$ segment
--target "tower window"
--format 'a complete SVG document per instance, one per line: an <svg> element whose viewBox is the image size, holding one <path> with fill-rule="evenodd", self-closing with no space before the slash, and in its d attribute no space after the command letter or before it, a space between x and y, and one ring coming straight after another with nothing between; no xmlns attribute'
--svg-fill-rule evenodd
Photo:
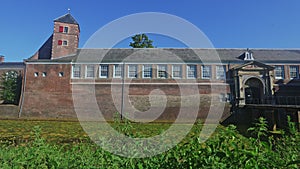
<svg viewBox="0 0 300 169"><path fill-rule="evenodd" d="M58 45L62 45L63 41L62 43L62 40L58 40Z"/></svg>
<svg viewBox="0 0 300 169"><path fill-rule="evenodd" d="M65 39L62 43L63 46L67 46L68 45L68 41L66 40Z"/></svg>
<svg viewBox="0 0 300 169"><path fill-rule="evenodd" d="M59 26L59 32L64 33L68 33L69 32L69 28L65 26Z"/></svg>
<svg viewBox="0 0 300 169"><path fill-rule="evenodd" d="M64 27L63 26L59 26L59 32L63 32L64 31Z"/></svg>
<svg viewBox="0 0 300 169"><path fill-rule="evenodd" d="M64 27L63 32L64 33L68 33L69 28L68 27Z"/></svg>

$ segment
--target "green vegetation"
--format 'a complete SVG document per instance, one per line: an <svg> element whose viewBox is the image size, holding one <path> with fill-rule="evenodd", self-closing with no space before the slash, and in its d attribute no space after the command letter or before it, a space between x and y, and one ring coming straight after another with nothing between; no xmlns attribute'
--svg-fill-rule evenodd
<svg viewBox="0 0 300 169"><path fill-rule="evenodd" d="M293 123L289 123L289 129L280 136L275 137L270 134L266 127L266 121L261 117L256 124L248 131L253 135L249 139L239 134L235 126L231 125L227 127L219 126L216 131L210 139L204 143L199 143L199 132L202 127L201 123L196 123L186 138L179 144L170 150L159 155L149 158L127 158L114 155L102 149L90 141L77 122L10 121L1 121L0 126L1 131L0 158L0 168L252 168L298 168L300 164L300 135ZM170 125L168 124L139 124L126 121L123 123L118 122L111 125L119 131L127 135L134 137L138 137L160 132L167 129ZM137 132L138 129L145 132Z"/></svg>
<svg viewBox="0 0 300 169"><path fill-rule="evenodd" d="M18 102L20 90L21 85L19 83L21 82L18 73L15 71L10 71L3 73L1 77L1 86L2 90L0 92L0 98L7 104L17 104Z"/></svg>
<svg viewBox="0 0 300 169"><path fill-rule="evenodd" d="M133 42L132 43L131 41L129 46L133 47L134 48L154 48L153 44L152 46L153 41L149 39L147 35L145 34L136 34L138 35L133 35L135 36L131 37Z"/></svg>

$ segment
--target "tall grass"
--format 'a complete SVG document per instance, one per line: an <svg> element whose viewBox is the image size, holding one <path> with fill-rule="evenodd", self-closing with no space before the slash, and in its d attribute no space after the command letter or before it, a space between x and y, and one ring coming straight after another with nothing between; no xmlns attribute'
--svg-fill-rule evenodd
<svg viewBox="0 0 300 169"><path fill-rule="evenodd" d="M45 141L41 135L41 127L34 127L32 135L32 140L25 145L11 144L12 145L2 144L0 148L0 168L95 168L193 168L272 168L299 168L300 162L300 136L294 124L289 121L289 130L285 132L279 137L274 138L267 130L267 124L265 119L261 118L258 121L249 131L253 135L249 138L244 137L238 133L235 126L231 125L225 128L218 128L217 132L205 143L200 144L198 134L201 129L201 123L194 126L189 137L169 151L150 158L127 158L118 156L105 151L93 143L83 142L70 145L58 144L51 144ZM120 128L121 124L117 128L120 132L124 132L129 136L135 136L131 131L133 124L127 121L126 128Z"/></svg>

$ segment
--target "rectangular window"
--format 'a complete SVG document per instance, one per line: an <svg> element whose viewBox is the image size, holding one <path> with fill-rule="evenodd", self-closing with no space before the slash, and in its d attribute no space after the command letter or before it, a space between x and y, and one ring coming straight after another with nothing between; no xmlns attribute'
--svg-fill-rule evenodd
<svg viewBox="0 0 300 169"><path fill-rule="evenodd" d="M35 77L38 77L39 75L38 71L37 73L36 71L34 74Z"/></svg>
<svg viewBox="0 0 300 169"><path fill-rule="evenodd" d="M94 77L95 73L94 65L87 65L86 68L86 78L94 78L95 76Z"/></svg>
<svg viewBox="0 0 300 169"><path fill-rule="evenodd" d="M67 46L68 45L68 41L66 40L65 39L62 43L63 46Z"/></svg>
<svg viewBox="0 0 300 169"><path fill-rule="evenodd" d="M64 27L63 32L64 33L68 33L69 28L68 27Z"/></svg>
<svg viewBox="0 0 300 169"><path fill-rule="evenodd" d="M47 75L46 71L45 73L44 71L42 74L42 77L46 77Z"/></svg>
<svg viewBox="0 0 300 169"><path fill-rule="evenodd" d="M81 66L79 65L73 65L72 68L72 78L80 78L81 76Z"/></svg>
<svg viewBox="0 0 300 169"><path fill-rule="evenodd" d="M128 65L128 77L131 78L137 78L137 65Z"/></svg>
<svg viewBox="0 0 300 169"><path fill-rule="evenodd" d="M58 40L58 45L62 45L62 40Z"/></svg>
<svg viewBox="0 0 300 169"><path fill-rule="evenodd" d="M63 32L64 31L64 27L63 26L59 26L59 32Z"/></svg>
<svg viewBox="0 0 300 169"><path fill-rule="evenodd" d="M182 78L182 65L173 65L172 68L172 74L173 78Z"/></svg>
<svg viewBox="0 0 300 169"><path fill-rule="evenodd" d="M152 65L143 65L142 77L145 78L152 78Z"/></svg>
<svg viewBox="0 0 300 169"><path fill-rule="evenodd" d="M275 76L275 79L284 79L284 66L275 66L274 72Z"/></svg>
<svg viewBox="0 0 300 169"><path fill-rule="evenodd" d="M290 78L293 79L298 79L299 77L299 67L297 66L290 66Z"/></svg>
<svg viewBox="0 0 300 169"><path fill-rule="evenodd" d="M109 68L109 66L107 65L100 65L99 70L99 77L102 78L108 78Z"/></svg>
<svg viewBox="0 0 300 169"><path fill-rule="evenodd" d="M202 68L202 79L211 79L211 66L205 65L203 65Z"/></svg>
<svg viewBox="0 0 300 169"><path fill-rule="evenodd" d="M122 76L122 70L123 68L122 67L124 66L120 65L114 65L114 78L121 78Z"/></svg>
<svg viewBox="0 0 300 169"><path fill-rule="evenodd" d="M167 72L167 65L158 65L157 68L157 78L167 78L168 73Z"/></svg>
<svg viewBox="0 0 300 169"><path fill-rule="evenodd" d="M197 77L197 69L196 65L187 65L187 78L194 79L198 78Z"/></svg>
<svg viewBox="0 0 300 169"><path fill-rule="evenodd" d="M59 72L58 75L59 77L63 77L64 76L64 72Z"/></svg>
<svg viewBox="0 0 300 169"><path fill-rule="evenodd" d="M226 79L226 67L222 65L217 65L216 68L216 79Z"/></svg>

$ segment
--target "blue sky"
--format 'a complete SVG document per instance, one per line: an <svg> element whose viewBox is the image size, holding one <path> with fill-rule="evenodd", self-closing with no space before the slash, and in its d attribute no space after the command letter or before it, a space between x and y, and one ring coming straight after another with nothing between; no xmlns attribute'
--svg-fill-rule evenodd
<svg viewBox="0 0 300 169"><path fill-rule="evenodd" d="M71 13L79 23L81 28L80 43L81 48L84 44L93 33L106 24L114 20L127 15L140 12L161 12L175 15L187 20L195 25L206 34L216 48L299 48L300 44L300 1L298 0L234 0L127 0L88 0L84 1L74 0L53 0L49 1L33 0L19 1L21 0L1 0L0 5L1 9L0 22L0 54L5 56L6 61L21 61L32 56L35 52L53 32L53 20L58 17L66 13L68 8L71 8ZM154 45L158 47L184 47L184 45L173 40L159 36L150 36L154 41ZM126 40L117 47L127 47Z"/></svg>

